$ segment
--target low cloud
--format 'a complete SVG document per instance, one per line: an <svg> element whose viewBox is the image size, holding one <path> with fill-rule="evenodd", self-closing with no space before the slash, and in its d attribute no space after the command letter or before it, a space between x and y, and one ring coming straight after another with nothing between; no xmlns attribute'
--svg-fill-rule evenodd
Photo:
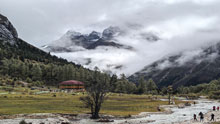
<svg viewBox="0 0 220 124"><path fill-rule="evenodd" d="M170 19L172 23L169 23L169 19L159 25L152 28L154 26L145 27L145 26L133 28L128 27L123 29L126 33L121 36L117 37L117 41L122 44L128 45L133 47L133 50L121 49L110 47L100 47L94 50L87 50L71 53L60 53L55 55L63 57L92 69L97 66L102 70L110 70L114 73L120 74L123 73L130 75L142 69L146 66L152 64L152 63L168 56L176 55L181 54L182 56L177 60L178 66L182 65L193 58L202 54L202 48L206 48L210 46L219 42L220 37L218 34L217 21L219 20L215 17L211 17L207 19L206 18L189 16L184 19L180 18L174 20ZM174 66L168 61L166 61L159 66L160 70L167 67ZM159 40L155 41L149 41L147 38L142 36L157 36ZM199 23L195 23L194 21L190 22L189 20L197 20L195 21L204 20ZM87 65L85 65L89 59L93 60ZM176 24L181 21L181 25ZM118 66L123 66L120 68L115 68Z"/></svg>

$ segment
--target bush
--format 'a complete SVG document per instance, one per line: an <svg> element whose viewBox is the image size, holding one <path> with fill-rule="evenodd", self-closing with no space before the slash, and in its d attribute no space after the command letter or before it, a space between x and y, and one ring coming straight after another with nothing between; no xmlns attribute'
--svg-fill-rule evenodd
<svg viewBox="0 0 220 124"><path fill-rule="evenodd" d="M22 122L21 120L19 124L28 124L25 120L22 120Z"/></svg>
<svg viewBox="0 0 220 124"><path fill-rule="evenodd" d="M32 91L31 92L30 90L29 95L34 95L36 93Z"/></svg>
<svg viewBox="0 0 220 124"><path fill-rule="evenodd" d="M32 82L31 78L27 77L26 82L31 83Z"/></svg>
<svg viewBox="0 0 220 124"><path fill-rule="evenodd" d="M196 99L198 99L200 95L198 94L192 93L188 93L190 94L181 94L178 96L183 97L193 100Z"/></svg>
<svg viewBox="0 0 220 124"><path fill-rule="evenodd" d="M36 86L40 86L39 87L44 85L45 84L41 81L36 81L32 83L32 85Z"/></svg>
<svg viewBox="0 0 220 124"><path fill-rule="evenodd" d="M9 91L7 92L11 92L15 89L14 88L10 87L2 87L2 90Z"/></svg>
<svg viewBox="0 0 220 124"><path fill-rule="evenodd" d="M63 122L60 124L71 124L68 122Z"/></svg>
<svg viewBox="0 0 220 124"><path fill-rule="evenodd" d="M220 99L220 91L215 91L211 92L210 96L209 97L209 98L214 99Z"/></svg>

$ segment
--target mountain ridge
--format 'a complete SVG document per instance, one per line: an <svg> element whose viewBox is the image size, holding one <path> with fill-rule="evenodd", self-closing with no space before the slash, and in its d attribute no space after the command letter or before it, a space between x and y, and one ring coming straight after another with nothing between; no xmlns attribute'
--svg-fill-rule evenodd
<svg viewBox="0 0 220 124"><path fill-rule="evenodd" d="M96 48L101 46L112 47L120 48L125 47L127 47L122 44L116 42L118 41L114 38L116 37L122 33L122 31L117 27L115 27L111 26L103 30L103 32L101 33L94 31L88 34L82 34L79 32L74 31L70 30L65 33L61 38L55 41L54 41L50 44L42 46L46 51L55 52L71 52L78 51L86 49L90 50L92 49L96 49Z"/></svg>
<svg viewBox="0 0 220 124"><path fill-rule="evenodd" d="M220 43L216 43L218 44L212 45L202 50L200 51L202 52L197 55L196 55L189 60L185 61L186 62L181 63L180 59L184 60L182 55L181 54L168 57L164 59L159 60L137 72L129 77L129 80L136 82L137 82L140 77L145 77L143 78L148 79L152 78L157 84L160 87L172 85L175 87L195 85L203 83L207 83L214 79L218 79L220 76ZM166 67L159 67L164 64L167 64Z"/></svg>

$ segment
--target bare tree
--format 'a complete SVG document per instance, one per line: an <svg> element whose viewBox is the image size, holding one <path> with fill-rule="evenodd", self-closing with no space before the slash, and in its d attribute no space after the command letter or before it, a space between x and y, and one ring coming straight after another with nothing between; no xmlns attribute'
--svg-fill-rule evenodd
<svg viewBox="0 0 220 124"><path fill-rule="evenodd" d="M91 118L95 119L99 118L99 113L102 106L102 104L107 97L107 93L108 93L110 89L109 76L107 74L103 74L96 70L89 80L90 81L86 82L86 88L87 96L85 97L81 97L80 100L83 101L84 104L91 109L92 118L91 116Z"/></svg>

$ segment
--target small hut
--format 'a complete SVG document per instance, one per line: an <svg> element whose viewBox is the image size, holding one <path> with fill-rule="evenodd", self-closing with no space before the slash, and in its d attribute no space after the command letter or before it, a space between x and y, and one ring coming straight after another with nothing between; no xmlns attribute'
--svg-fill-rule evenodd
<svg viewBox="0 0 220 124"><path fill-rule="evenodd" d="M74 80L70 80L68 81L64 81L59 84L59 88L62 89L77 90L84 90L84 83L79 81Z"/></svg>

